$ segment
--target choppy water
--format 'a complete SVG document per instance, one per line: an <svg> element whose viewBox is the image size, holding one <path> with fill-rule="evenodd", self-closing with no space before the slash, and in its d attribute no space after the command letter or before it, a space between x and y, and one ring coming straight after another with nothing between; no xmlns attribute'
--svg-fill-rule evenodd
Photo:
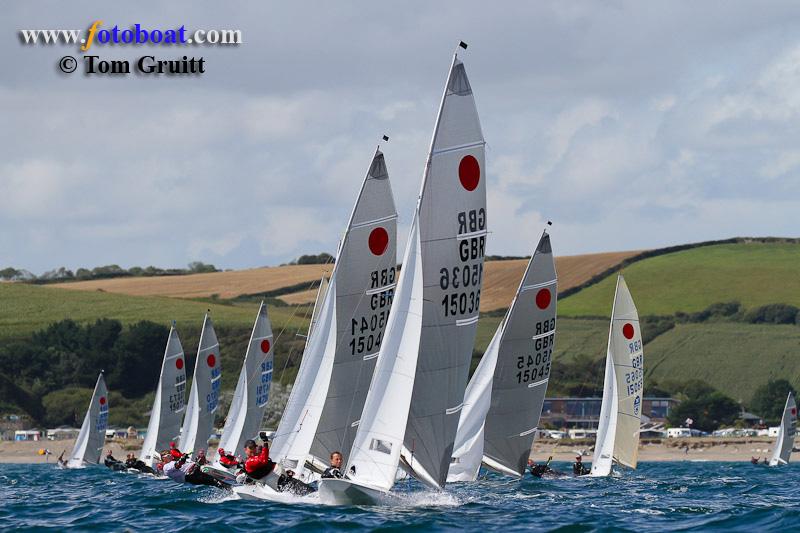
<svg viewBox="0 0 800 533"><path fill-rule="evenodd" d="M312 498L289 504L237 500L219 489L183 485L110 471L102 467L62 471L50 465L0 465L0 529L74 528L91 530L188 531L319 529L368 529L401 530L411 527L441 530L501 530L529 529L569 531L650 530L800 530L800 505L798 499L800 464L779 468L756 467L746 463L686 463L642 463L637 471L606 479L509 480L491 474L477 483L451 485L445 493L430 492L415 482L399 482L400 504L395 507L327 507ZM567 470L568 464L554 465Z"/></svg>

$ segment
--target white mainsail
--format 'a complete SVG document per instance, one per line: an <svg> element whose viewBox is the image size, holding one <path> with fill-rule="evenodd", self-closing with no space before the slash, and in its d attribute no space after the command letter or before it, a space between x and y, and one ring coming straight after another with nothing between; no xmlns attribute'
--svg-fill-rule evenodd
<svg viewBox="0 0 800 533"><path fill-rule="evenodd" d="M159 452L164 451L170 442L176 440L180 432L182 416L185 410L185 394L186 380L184 352L176 329L171 327L162 363L159 380L145 438L139 458L147 464L151 465L160 460Z"/></svg>
<svg viewBox="0 0 800 533"><path fill-rule="evenodd" d="M478 313L486 229L485 180L481 179L484 166L484 143L471 90L462 62L454 55L438 115L388 324L347 466L347 479L322 479L319 486L321 500L334 503L374 503L393 487L403 450L407 447L406 465L417 477L434 486L441 486L445 480L468 373Z"/></svg>
<svg viewBox="0 0 800 533"><path fill-rule="evenodd" d="M377 149L365 178L345 233L340 243L333 271L319 311L315 314L316 320L310 328L308 343L288 402L277 431L271 453L285 468L294 470L297 477L305 479L305 463L310 453L324 461L330 452L351 446L358 423L391 305L396 265L396 215L383 154Z"/></svg>
<svg viewBox="0 0 800 533"><path fill-rule="evenodd" d="M591 473L592 476L606 476L610 474L613 462L635 469L637 465L643 390L643 348L638 314L622 274L618 275L609 333L603 397Z"/></svg>
<svg viewBox="0 0 800 533"><path fill-rule="evenodd" d="M109 410L108 393L102 371L98 378L76 442L67 462L67 468L79 468L89 465L98 463L100 459L108 421L108 414Z"/></svg>
<svg viewBox="0 0 800 533"><path fill-rule="evenodd" d="M196 359L192 385L181 431L179 449L186 453L195 452L200 449L205 449L212 432L215 415L218 405L221 380L221 362L219 352L219 345L210 316L206 314L204 320Z"/></svg>
<svg viewBox="0 0 800 533"><path fill-rule="evenodd" d="M788 463L794 443L797 423L797 410L795 400L792 392L789 392L784 409L779 432L777 437L773 454L769 462L770 467Z"/></svg>
<svg viewBox="0 0 800 533"><path fill-rule="evenodd" d="M418 210L418 228L422 252L424 308L414 387L402 453L404 465L416 477L432 487L441 488L445 483L451 459L471 361L478 319L486 234L486 203L485 144L472 91L463 63L454 55L432 139Z"/></svg>
<svg viewBox="0 0 800 533"><path fill-rule="evenodd" d="M274 355L273 350L273 334L265 303L261 302L253 328L241 371L219 443L218 448L234 454L244 454L244 442L257 436L264 414L268 400L273 374Z"/></svg>
<svg viewBox="0 0 800 533"><path fill-rule="evenodd" d="M312 314L306 336L306 340L304 350L307 349L312 333L314 330L318 319L318 315L321 309L328 287L328 279L323 275L320 280L317 293L315 299L314 306L312 310Z"/></svg>
<svg viewBox="0 0 800 533"><path fill-rule="evenodd" d="M493 469L518 478L524 473L543 405L549 378L555 339L557 280L549 235L545 233L541 238L524 274L517 292L506 316L499 326L467 388L447 481L471 481L477 479L481 462Z"/></svg>

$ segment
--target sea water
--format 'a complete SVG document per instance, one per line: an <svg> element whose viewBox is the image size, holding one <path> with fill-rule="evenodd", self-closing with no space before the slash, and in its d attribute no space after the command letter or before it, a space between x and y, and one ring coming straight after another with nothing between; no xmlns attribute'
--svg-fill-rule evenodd
<svg viewBox="0 0 800 533"><path fill-rule="evenodd" d="M283 503L240 500L220 489L176 484L133 474L112 472L101 466L77 470L61 470L52 465L22 465L0 464L0 528L38 530L43 528L112 531L210 531L237 530L248 531L388 529L464 530L475 531L532 529L569 531L762 530L800 530L800 464L774 468L746 463L679 462L671 463L640 463L638 470L620 472L609 478L536 479L528 475L522 480L512 480L490 473L474 483L451 484L444 492L430 491L415 481L400 481L396 486L397 498L392 506L339 507L322 505L315 495ZM553 465L566 471L570 466L564 463Z"/></svg>

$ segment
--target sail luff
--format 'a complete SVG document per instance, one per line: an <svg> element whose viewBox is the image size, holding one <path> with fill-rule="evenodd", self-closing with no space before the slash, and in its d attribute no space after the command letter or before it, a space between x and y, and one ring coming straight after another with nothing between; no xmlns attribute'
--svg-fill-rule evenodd
<svg viewBox="0 0 800 533"><path fill-rule="evenodd" d="M519 477L524 473L539 423L549 380L556 335L557 279L550 238L544 231L533 253L504 323L491 386L490 403L485 425L484 463L503 473Z"/></svg>
<svg viewBox="0 0 800 533"><path fill-rule="evenodd" d="M216 411L218 407L219 393L221 382L221 358L219 354L219 345L210 316L206 314L203 324L194 370L192 387L182 429L179 448L186 453L206 448L207 442L211 435Z"/></svg>
<svg viewBox="0 0 800 533"><path fill-rule="evenodd" d="M787 398L783 412L779 433L775 442L773 454L769 462L770 466L775 466L788 463L793 447L796 430L797 420L796 413L797 413L795 400L791 391L787 394Z"/></svg>
<svg viewBox="0 0 800 533"><path fill-rule="evenodd" d="M235 454L242 454L245 440L256 437L263 418L271 387L274 357L273 334L266 307L262 300L257 314L233 398L218 447Z"/></svg>
<svg viewBox="0 0 800 533"><path fill-rule="evenodd" d="M592 476L606 476L610 473L613 460L613 443L616 430L616 398L614 392L615 378L611 350L612 337L617 299L620 286L618 276L612 307L611 318L608 335L603 394L591 470Z"/></svg>
<svg viewBox="0 0 800 533"><path fill-rule="evenodd" d="M396 280L396 213L384 155L377 149L366 172L335 262L342 267L335 270L336 292L335 350L326 394L310 453L322 462L326 462L333 451L348 451L352 446L384 333Z"/></svg>
<svg viewBox="0 0 800 533"><path fill-rule="evenodd" d="M467 387L454 445L453 458L449 468L447 482L466 481L473 481L477 479L483 458L484 448L484 433L486 417L491 404L491 389L504 325L507 318L504 317L494 334Z"/></svg>
<svg viewBox="0 0 800 533"><path fill-rule="evenodd" d="M423 304L421 249L417 213L414 214L394 300L375 369L366 398L364 408L347 464L348 477L358 483L388 491L394 484L404 438L415 376L422 322Z"/></svg>
<svg viewBox="0 0 800 533"><path fill-rule="evenodd" d="M468 376L478 317L486 233L485 145L472 92L463 63L454 56L437 118L420 194L418 222L421 246L424 286L423 322L410 412L407 425L403 459L417 479L439 489L446 481Z"/></svg>
<svg viewBox="0 0 800 533"><path fill-rule="evenodd" d="M176 329L173 326L170 330L164 353L155 397L148 424L147 432L139 458L149 465L160 460L159 452L164 450L169 442L178 438L181 427L182 416L186 409L185 394L186 381L184 352Z"/></svg>
<svg viewBox="0 0 800 533"><path fill-rule="evenodd" d="M102 371L99 375L75 444L67 463L68 467L73 468L98 463L101 456L108 420L108 393Z"/></svg>

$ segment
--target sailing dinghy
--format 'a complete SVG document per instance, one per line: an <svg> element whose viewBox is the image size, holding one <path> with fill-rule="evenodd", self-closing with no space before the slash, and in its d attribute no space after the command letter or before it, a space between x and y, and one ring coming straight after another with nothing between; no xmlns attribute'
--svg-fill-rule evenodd
<svg viewBox="0 0 800 533"><path fill-rule="evenodd" d="M83 468L89 465L98 464L100 459L104 442L108 421L109 406L108 401L108 392L102 371L98 378L76 442L65 466L69 468Z"/></svg>
<svg viewBox="0 0 800 533"><path fill-rule="evenodd" d="M599 423L591 471L592 477L603 477L610 475L613 462L633 469L637 466L643 391L643 347L639 320L637 311L623 276L619 274L617 281L608 340L604 387Z"/></svg>
<svg viewBox="0 0 800 533"><path fill-rule="evenodd" d="M797 422L797 410L795 400L793 394L789 391L784 410L778 435L777 437L772 457L769 462L769 466L776 466L788 463L794 444Z"/></svg>
<svg viewBox="0 0 800 533"><path fill-rule="evenodd" d="M320 479L319 488L321 501L332 504L375 504L383 501L395 482L402 452L405 467L417 478L434 487L441 487L445 482L467 381L478 317L486 233L486 208L484 143L472 92L463 63L454 55L437 118L392 309L378 360L346 467L346 479Z"/></svg>
<svg viewBox="0 0 800 533"><path fill-rule="evenodd" d="M473 481L477 479L481 464L506 475L520 477L524 474L541 413L548 384L555 338L557 281L549 234L544 233L541 238L525 272L508 312L498 328L467 387L447 481Z"/></svg>
<svg viewBox="0 0 800 533"><path fill-rule="evenodd" d="M170 330L162 363L159 380L153 405L150 415L147 431L140 454L139 459L153 469L160 460L160 452L168 448L169 443L177 439L180 431L182 417L185 410L185 394L186 380L184 352L177 331L174 326Z"/></svg>
<svg viewBox="0 0 800 533"><path fill-rule="evenodd" d="M315 472L306 467L310 465L318 470L327 463L331 452L350 448L356 433L378 353L382 344L396 283L396 213L384 156L378 149L371 163L338 250L335 264L326 289L320 288L321 305L315 313L300 368L270 450L270 455L280 466L263 483L235 488L241 497L274 499L277 492L276 481L282 471L291 470L296 479L308 483L316 478Z"/></svg>
<svg viewBox="0 0 800 533"><path fill-rule="evenodd" d="M274 340L270 321L268 317L266 305L261 302L253 328L243 364L218 446L218 450L223 449L228 453L243 455L245 441L257 437L266 408L273 375L273 346ZM213 464L202 467L202 471L229 482L235 478L219 461L218 455Z"/></svg>
<svg viewBox="0 0 800 533"><path fill-rule="evenodd" d="M219 396L221 381L221 362L219 354L219 345L210 316L206 314L204 320L196 359L192 385L182 427L180 440L178 448L185 453L191 453L207 447L207 442L211 435L216 411L218 407Z"/></svg>

